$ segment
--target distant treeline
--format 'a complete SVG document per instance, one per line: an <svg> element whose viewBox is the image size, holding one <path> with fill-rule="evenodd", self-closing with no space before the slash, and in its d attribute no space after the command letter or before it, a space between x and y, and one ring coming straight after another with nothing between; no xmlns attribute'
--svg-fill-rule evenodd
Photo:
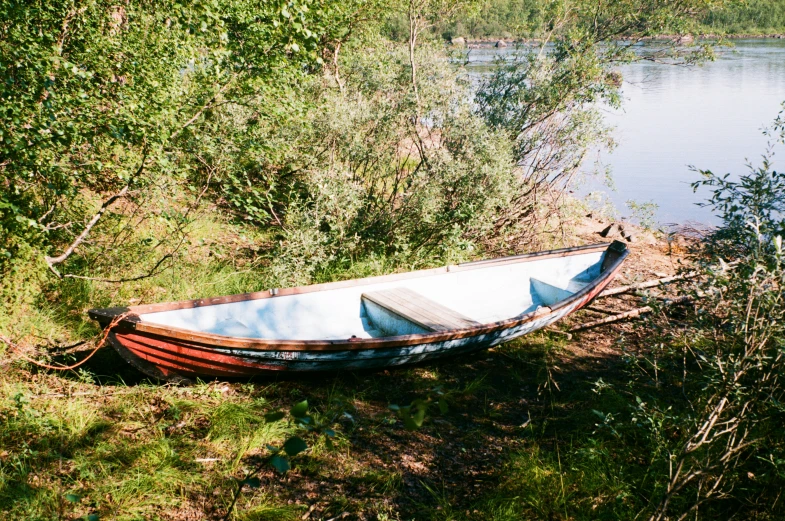
<svg viewBox="0 0 785 521"><path fill-rule="evenodd" d="M438 28L440 35L448 39L461 36L472 39L481 39L527 37L541 36L549 31L555 18L548 3L537 0L488 0L474 16L454 21ZM785 34L785 0L748 0L737 2L732 2L724 7L709 12L700 22L698 28L700 33L727 34Z"/></svg>
<svg viewBox="0 0 785 521"><path fill-rule="evenodd" d="M705 32L732 34L764 34L785 33L785 2L781 0L750 0L722 10L712 11L701 21Z"/></svg>

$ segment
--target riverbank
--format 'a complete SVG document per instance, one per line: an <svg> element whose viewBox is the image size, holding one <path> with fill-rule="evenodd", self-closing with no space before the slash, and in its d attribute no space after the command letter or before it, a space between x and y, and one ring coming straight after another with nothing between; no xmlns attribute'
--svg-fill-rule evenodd
<svg viewBox="0 0 785 521"><path fill-rule="evenodd" d="M624 407L596 391L598 385L624 387L624 359L632 352L646 350L647 330L637 322L622 322L568 336L564 333L569 327L604 315L588 309L557 325L558 331L544 331L484 352L439 363L372 373L345 373L293 380L218 381L177 388L148 382L111 349L103 349L78 373L29 372L21 362L6 363L1 387L4 418L0 462L10 467L28 450L37 456L24 462L30 468L26 482L8 478L5 487L19 511L56 512L71 519L92 514L123 519L144 517L177 521L223 519L241 483L234 519L342 519L373 520L392 519L477 520L494 518L500 506L516 496L514 508L527 518L584 517L605 512L633 512L642 506L639 499L616 500L632 484L603 473L602 467L622 468L634 450L594 436L598 419L591 411L613 412ZM624 223L626 231L646 239L628 243L632 252L615 284L622 285L676 273L686 261L682 244ZM320 421L329 421L336 434L330 444L286 422L266 423L263 415L307 399L312 413ZM292 459L293 468L284 476L268 466L244 486L245 475L269 454L267 448L296 433L306 438L310 449ZM388 405L404 405L435 394L442 396L447 408L430 410L421 430L408 431ZM587 244L606 240L598 234L611 221L586 217L571 239ZM641 296L626 294L598 303L598 307L618 309L639 306ZM561 495L561 481L569 488L569 495Z"/></svg>

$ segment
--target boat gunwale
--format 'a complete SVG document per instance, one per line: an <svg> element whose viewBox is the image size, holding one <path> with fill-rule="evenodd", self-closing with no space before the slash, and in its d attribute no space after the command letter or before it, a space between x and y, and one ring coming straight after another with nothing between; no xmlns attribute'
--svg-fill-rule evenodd
<svg viewBox="0 0 785 521"><path fill-rule="evenodd" d="M270 290L219 297L126 307L94 309L88 311L91 317L100 321L108 321L121 314L129 314L113 328L119 332L125 329L166 338L171 338L201 344L208 348L213 347L255 350L296 351L310 350L319 351L377 349L441 342L488 334L500 330L509 329L538 318L542 318L580 299L614 276L629 252L626 247L599 276L581 290L549 307L543 307L531 312L500 321L446 331L373 338L299 340L269 339L230 336L144 322L137 316L143 314L224 304L351 287L358 285L379 283L490 267L502 264L509 264L592 253L599 251L608 251L612 243L597 244L484 260L417 271L280 289L274 294Z"/></svg>

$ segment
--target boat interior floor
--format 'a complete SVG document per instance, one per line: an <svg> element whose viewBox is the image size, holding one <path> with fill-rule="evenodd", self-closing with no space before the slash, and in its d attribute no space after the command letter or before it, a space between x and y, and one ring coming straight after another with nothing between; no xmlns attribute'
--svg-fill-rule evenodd
<svg viewBox="0 0 785 521"><path fill-rule="evenodd" d="M511 319L561 302L594 281L599 276L604 252L592 252L560 258L538 259L526 262L492 265L475 269L424 275L392 281L370 281L343 287L214 305L190 307L140 315L142 321L172 327L236 337L281 340L326 340L356 338L374 338L454 330Z"/></svg>

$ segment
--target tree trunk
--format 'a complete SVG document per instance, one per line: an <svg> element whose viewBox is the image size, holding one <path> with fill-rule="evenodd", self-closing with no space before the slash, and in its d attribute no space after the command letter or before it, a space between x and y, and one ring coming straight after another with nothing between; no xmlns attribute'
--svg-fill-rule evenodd
<svg viewBox="0 0 785 521"><path fill-rule="evenodd" d="M411 70L411 79L416 100L418 107L420 102L417 85L416 72L415 49L418 30L417 14L416 14L414 5L410 2L409 17L410 28L409 43L409 55Z"/></svg>

